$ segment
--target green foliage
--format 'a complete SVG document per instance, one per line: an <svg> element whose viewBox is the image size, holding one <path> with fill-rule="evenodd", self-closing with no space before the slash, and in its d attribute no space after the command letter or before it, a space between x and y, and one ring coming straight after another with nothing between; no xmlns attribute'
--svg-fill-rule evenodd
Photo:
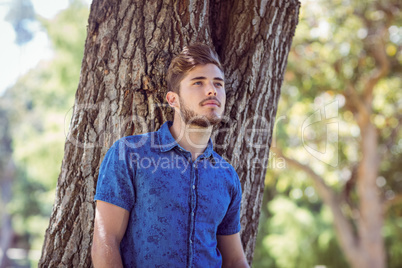
<svg viewBox="0 0 402 268"><path fill-rule="evenodd" d="M283 196L278 196L269 203L269 209L273 216L266 227L269 228L270 235L264 238L263 244L274 257L277 263L277 267L313 267L318 264L324 264L328 267L345 267L346 263L340 254L340 251L336 244L334 235L331 229L332 216L326 207L322 207L320 211L312 213L308 206L302 206L298 205L292 200ZM325 254L326 251L330 251L334 254Z"/></svg>
<svg viewBox="0 0 402 268"><path fill-rule="evenodd" d="M73 1L67 9L61 12L53 19L49 21L39 17L39 20L48 34L53 46L54 57L50 60L40 62L38 66L20 78L14 86L8 89L6 93L1 97L1 103L8 112L10 120L13 150L13 158L17 166L18 171L13 186L13 201L6 207L13 216L13 227L22 239L26 239L32 249L40 250L43 244L44 234L48 224L54 198L55 189L63 157L63 150L69 119L67 115L74 102L74 96L78 83L86 33L86 25L89 13L87 6L79 1Z"/></svg>
<svg viewBox="0 0 402 268"><path fill-rule="evenodd" d="M354 172L361 155L359 150L361 134L352 112L355 107L347 107L344 95L346 89L351 85L361 93L369 76L374 72L378 64L374 58L370 56L371 48L367 46L367 38L373 29L384 32L383 38L390 67L390 73L376 84L373 94L373 114L370 119L379 130L379 154L382 158L380 173L377 183L383 195L384 200L392 201L394 197L402 194L402 133L398 127L401 123L402 105L402 82L401 78L402 48L402 20L398 14L397 1L366 1L346 0L326 1L322 0L312 1L302 1L300 19L290 53L279 105L272 146L280 148L284 154L310 167L319 175L340 195L348 195L352 208L358 196L354 191L347 192L346 187ZM287 165L285 170L274 166L267 171L266 186L253 267L313 267L318 264L328 267L348 267L335 235L330 213L317 194L310 178L305 172L291 168ZM392 204L387 211L385 226L383 231L388 255L388 267L402 267L402 227L402 205ZM315 157L307 151L306 146L322 153L326 150L333 150L328 159ZM334 101L338 106L337 115L330 120L324 120L329 111L326 107ZM322 115L321 122L310 125L308 132L304 124L315 117ZM354 217L352 209L347 205L341 208L350 218ZM394 20L386 20L386 14L383 10L395 14ZM331 140L331 133L338 133L337 139ZM271 160L281 156L271 153ZM331 122L338 127L331 130Z"/></svg>

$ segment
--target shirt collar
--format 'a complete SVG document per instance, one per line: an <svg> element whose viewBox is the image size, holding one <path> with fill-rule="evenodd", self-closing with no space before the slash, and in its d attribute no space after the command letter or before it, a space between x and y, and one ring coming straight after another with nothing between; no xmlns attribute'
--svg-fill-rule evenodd
<svg viewBox="0 0 402 268"><path fill-rule="evenodd" d="M173 122L171 121L166 121L157 132L158 133L159 145L159 149L161 152L165 152L170 150L177 146L178 147L182 150L185 151L176 141L173 137L169 129L172 126ZM207 146L203 154L202 153L202 158L209 158L214 165L216 164L216 160L213 153L213 145L211 139L209 139Z"/></svg>

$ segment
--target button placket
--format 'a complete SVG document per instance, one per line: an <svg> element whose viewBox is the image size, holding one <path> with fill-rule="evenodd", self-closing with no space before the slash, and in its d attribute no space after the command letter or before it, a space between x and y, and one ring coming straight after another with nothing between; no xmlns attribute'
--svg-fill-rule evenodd
<svg viewBox="0 0 402 268"><path fill-rule="evenodd" d="M193 266L192 265L192 263L194 248L194 243L195 221L195 215L196 199L195 185L196 181L196 165L195 161L192 165L191 175L190 182L191 188L190 193L191 197L190 210L190 223L189 244L189 267Z"/></svg>

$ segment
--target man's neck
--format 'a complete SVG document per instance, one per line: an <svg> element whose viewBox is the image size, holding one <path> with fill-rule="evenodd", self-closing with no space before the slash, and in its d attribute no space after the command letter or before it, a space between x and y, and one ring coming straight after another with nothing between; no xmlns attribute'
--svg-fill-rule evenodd
<svg viewBox="0 0 402 268"><path fill-rule="evenodd" d="M172 125L169 129L173 137L180 146L191 153L193 161L200 155L204 152L208 144L212 131L212 126L208 128L204 128L196 126L190 125L186 125L181 119L175 118Z"/></svg>

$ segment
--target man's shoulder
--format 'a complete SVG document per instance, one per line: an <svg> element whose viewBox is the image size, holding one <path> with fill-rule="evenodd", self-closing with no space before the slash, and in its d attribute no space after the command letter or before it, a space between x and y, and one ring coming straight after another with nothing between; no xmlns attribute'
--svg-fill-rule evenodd
<svg viewBox="0 0 402 268"><path fill-rule="evenodd" d="M145 147L149 148L153 145L156 146L159 144L158 137L158 133L159 132L155 131L153 132L149 132L141 134L135 135L126 136L119 139L112 145L120 148L133 149L139 149Z"/></svg>

